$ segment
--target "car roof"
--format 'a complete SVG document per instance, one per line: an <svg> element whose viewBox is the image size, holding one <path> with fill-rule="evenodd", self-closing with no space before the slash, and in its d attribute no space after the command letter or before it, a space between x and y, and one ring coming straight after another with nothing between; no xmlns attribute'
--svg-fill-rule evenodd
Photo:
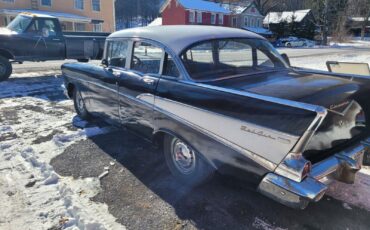
<svg viewBox="0 0 370 230"><path fill-rule="evenodd" d="M238 38L265 39L261 36L251 32L240 29L231 28L227 27L211 26L195 25L175 25L171 26L158 26L144 27L129 29L122 30L114 33L109 36L109 39L120 38L140 38L149 39L160 43L164 45L170 49L178 55L186 48L191 45L195 43L207 40L215 39L230 38Z"/></svg>

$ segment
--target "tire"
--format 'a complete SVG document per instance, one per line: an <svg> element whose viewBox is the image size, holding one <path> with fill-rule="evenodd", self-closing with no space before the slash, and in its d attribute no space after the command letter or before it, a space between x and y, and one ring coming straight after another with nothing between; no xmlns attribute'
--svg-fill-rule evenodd
<svg viewBox="0 0 370 230"><path fill-rule="evenodd" d="M85 103L83 99L79 90L75 87L73 90L73 95L74 107L76 112L82 119L87 120L91 117L90 116L86 108Z"/></svg>
<svg viewBox="0 0 370 230"><path fill-rule="evenodd" d="M199 153L195 152L190 146L180 139L171 135L165 135L164 140L164 153L167 165L171 172L174 177L184 183L192 187L199 185L210 179L214 173L214 169L201 157ZM175 153L181 149L181 156Z"/></svg>
<svg viewBox="0 0 370 230"><path fill-rule="evenodd" d="M12 66L8 59L4 57L0 56L0 82L3 81L7 80L11 75L12 73Z"/></svg>
<svg viewBox="0 0 370 230"><path fill-rule="evenodd" d="M78 62L84 63L88 63L89 61L89 59L77 59Z"/></svg>
<svg viewBox="0 0 370 230"><path fill-rule="evenodd" d="M291 48L292 46L290 42L289 44L288 42L287 47Z"/></svg>

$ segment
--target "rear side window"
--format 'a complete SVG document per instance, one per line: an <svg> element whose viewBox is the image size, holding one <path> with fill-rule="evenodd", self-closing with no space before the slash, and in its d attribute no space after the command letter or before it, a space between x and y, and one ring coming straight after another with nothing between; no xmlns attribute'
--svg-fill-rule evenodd
<svg viewBox="0 0 370 230"><path fill-rule="evenodd" d="M159 74L160 70L161 62L163 54L163 50L160 48L151 44L144 42L135 42L134 47L131 65L131 69L139 72L143 74Z"/></svg>
<svg viewBox="0 0 370 230"><path fill-rule="evenodd" d="M113 41L109 42L108 47L108 57L107 57L109 65L110 66L125 68L126 64L126 61L128 53L128 42L127 40L124 40L120 41Z"/></svg>
<svg viewBox="0 0 370 230"><path fill-rule="evenodd" d="M171 77L178 78L180 75L180 73L171 55L170 55L166 53L164 66L163 75L169 76Z"/></svg>

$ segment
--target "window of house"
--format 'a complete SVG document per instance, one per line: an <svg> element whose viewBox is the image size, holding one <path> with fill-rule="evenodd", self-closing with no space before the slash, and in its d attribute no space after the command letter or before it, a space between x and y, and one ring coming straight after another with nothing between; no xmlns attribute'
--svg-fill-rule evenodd
<svg viewBox="0 0 370 230"><path fill-rule="evenodd" d="M248 27L249 26L249 22L248 17L244 17L244 25Z"/></svg>
<svg viewBox="0 0 370 230"><path fill-rule="evenodd" d="M193 11L189 11L189 21L190 23L194 23L195 21L195 12Z"/></svg>
<svg viewBox="0 0 370 230"><path fill-rule="evenodd" d="M108 49L107 58L109 66L111 66L125 68L126 64L126 60L128 55L128 47L129 42L126 40L122 40L118 41L112 41L108 43Z"/></svg>
<svg viewBox="0 0 370 230"><path fill-rule="evenodd" d="M52 4L51 0L41 0L41 6L45 6L50 7L52 6Z"/></svg>
<svg viewBox="0 0 370 230"><path fill-rule="evenodd" d="M75 23L75 31L80 31L81 32L86 31L86 25L83 23Z"/></svg>
<svg viewBox="0 0 370 230"><path fill-rule="evenodd" d="M232 19L232 23L233 27L237 27L237 17L233 17Z"/></svg>
<svg viewBox="0 0 370 230"><path fill-rule="evenodd" d="M255 27L255 21L252 17L250 21L250 26L253 27Z"/></svg>
<svg viewBox="0 0 370 230"><path fill-rule="evenodd" d="M84 0L74 0L74 7L77 9L83 10L84 8Z"/></svg>
<svg viewBox="0 0 370 230"><path fill-rule="evenodd" d="M216 15L215 14L211 14L211 24L216 24Z"/></svg>
<svg viewBox="0 0 370 230"><path fill-rule="evenodd" d="M217 22L221 25L225 24L224 23L224 15L222 14L217 15L219 16L219 21Z"/></svg>
<svg viewBox="0 0 370 230"><path fill-rule="evenodd" d="M133 55L131 65L131 69L139 72L143 74L159 74L160 70L161 62L163 54L163 50L160 48L146 42L135 42L134 47Z"/></svg>
<svg viewBox="0 0 370 230"><path fill-rule="evenodd" d="M100 0L92 0L92 7L93 11L100 11L101 9L100 4Z"/></svg>
<svg viewBox="0 0 370 230"><path fill-rule="evenodd" d="M96 24L93 24L93 32L102 32L103 31L102 28L102 24L100 23Z"/></svg>
<svg viewBox="0 0 370 230"><path fill-rule="evenodd" d="M202 23L202 12L198 11L197 14L197 23Z"/></svg>

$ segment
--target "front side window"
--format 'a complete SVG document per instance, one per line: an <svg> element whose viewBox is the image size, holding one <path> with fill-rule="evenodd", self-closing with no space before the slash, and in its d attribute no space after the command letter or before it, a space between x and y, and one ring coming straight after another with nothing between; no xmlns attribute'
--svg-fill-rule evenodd
<svg viewBox="0 0 370 230"><path fill-rule="evenodd" d="M100 11L100 0L92 0L92 7L93 11Z"/></svg>
<svg viewBox="0 0 370 230"><path fill-rule="evenodd" d="M74 0L74 7L77 9L83 10L84 8L84 0Z"/></svg>
<svg viewBox="0 0 370 230"><path fill-rule="evenodd" d="M37 19L33 21L33 22L29 27L27 31L27 33L34 35L41 36L46 38L49 37L57 36L57 30L56 25L54 21L49 19Z"/></svg>
<svg viewBox="0 0 370 230"><path fill-rule="evenodd" d="M182 61L191 78L197 81L205 81L216 80L228 77L254 74L260 72L267 72L280 70L287 67L286 66L280 55L272 46L268 41L257 39L245 39L220 39L202 42L192 46L181 55Z"/></svg>
<svg viewBox="0 0 370 230"><path fill-rule="evenodd" d="M52 3L51 4L51 0L41 0L41 6L44 6L51 7Z"/></svg>
<svg viewBox="0 0 370 230"><path fill-rule="evenodd" d="M160 70L161 62L163 54L163 50L160 48L146 42L135 42L134 47L131 65L131 69L139 72L143 74L159 74Z"/></svg>
<svg viewBox="0 0 370 230"><path fill-rule="evenodd" d="M125 68L126 66L126 62L128 54L128 48L129 44L127 40L124 40L120 41L112 41L108 43L108 51L107 55L108 65L111 66Z"/></svg>

